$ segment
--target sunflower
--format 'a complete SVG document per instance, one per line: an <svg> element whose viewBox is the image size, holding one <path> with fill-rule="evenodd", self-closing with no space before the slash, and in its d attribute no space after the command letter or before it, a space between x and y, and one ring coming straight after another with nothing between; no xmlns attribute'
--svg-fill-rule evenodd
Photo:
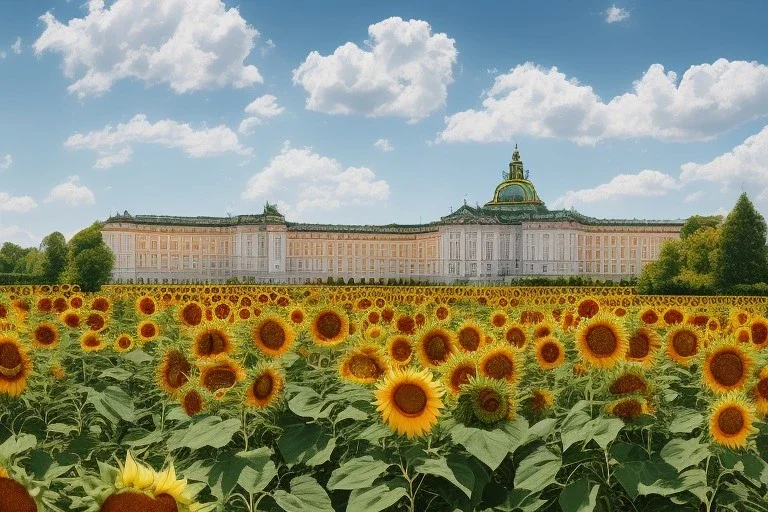
<svg viewBox="0 0 768 512"><path fill-rule="evenodd" d="M667 325L671 325L680 324L684 322L685 317L685 313L674 307L669 307L663 312L662 316L663 320Z"/></svg>
<svg viewBox="0 0 768 512"><path fill-rule="evenodd" d="M137 313L148 316L153 315L157 309L157 305L153 297L147 296L142 296L137 299L135 305L135 309Z"/></svg>
<svg viewBox="0 0 768 512"><path fill-rule="evenodd" d="M57 313L62 313L66 311L70 306L71 302L68 304L66 297L57 297L53 299L52 306L53 310ZM80 298L80 306L71 305L71 307L75 309L79 309L82 305L82 297L78 297Z"/></svg>
<svg viewBox="0 0 768 512"><path fill-rule="evenodd" d="M639 362L646 366L652 365L656 353L662 344L659 336L654 330L647 327L641 327L633 332L630 336L626 358L628 361Z"/></svg>
<svg viewBox="0 0 768 512"><path fill-rule="evenodd" d="M552 335L554 331L551 323L545 321L535 326L533 333L535 339L548 337Z"/></svg>
<svg viewBox="0 0 768 512"><path fill-rule="evenodd" d="M398 332L402 334L414 334L418 326L415 319L409 315L400 315L395 322L395 326Z"/></svg>
<svg viewBox="0 0 768 512"><path fill-rule="evenodd" d="M594 298L588 297L579 302L577 309L578 316L582 318L591 318L598 314L600 310L600 306L598 302Z"/></svg>
<svg viewBox="0 0 768 512"><path fill-rule="evenodd" d="M201 412L205 409L205 402L203 397L199 391L195 389L188 389L183 395L180 401L183 409L188 416L192 417Z"/></svg>
<svg viewBox="0 0 768 512"><path fill-rule="evenodd" d="M257 366L254 372L254 378L247 388L245 401L247 405L256 408L268 408L277 401L284 386L284 377L277 367L269 364Z"/></svg>
<svg viewBox="0 0 768 512"><path fill-rule="evenodd" d="M625 421L631 421L645 414L650 414L652 410L648 402L644 398L638 397L630 397L617 400L611 403L606 406L606 412Z"/></svg>
<svg viewBox="0 0 768 512"><path fill-rule="evenodd" d="M81 348L84 352L89 352L100 351L104 349L104 345L103 340L99 334L90 331L86 331L80 338L80 342Z"/></svg>
<svg viewBox="0 0 768 512"><path fill-rule="evenodd" d="M116 339L113 347L115 351L120 352L127 352L133 349L135 345L133 337L129 334L125 333L121 333Z"/></svg>
<svg viewBox="0 0 768 512"><path fill-rule="evenodd" d="M761 317L755 317L750 323L749 327L751 336L751 340L754 345L759 348L762 348L768 345L768 320Z"/></svg>
<svg viewBox="0 0 768 512"><path fill-rule="evenodd" d="M747 311L735 309L732 309L730 316L730 322L733 327L739 327L746 326L750 319L750 315Z"/></svg>
<svg viewBox="0 0 768 512"><path fill-rule="evenodd" d="M729 392L716 401L711 408L709 426L710 434L714 442L732 449L736 449L746 447L748 437L757 430L752 426L755 414L752 405L739 394Z"/></svg>
<svg viewBox="0 0 768 512"><path fill-rule="evenodd" d="M384 332L381 326L377 325L371 325L366 328L363 334L364 338L373 341L379 340L383 336Z"/></svg>
<svg viewBox="0 0 768 512"><path fill-rule="evenodd" d="M719 320L716 318L710 318L708 322L707 323L707 330L712 333L715 333L719 331L721 326Z"/></svg>
<svg viewBox="0 0 768 512"><path fill-rule="evenodd" d="M478 364L478 368L481 375L492 379L508 381L511 384L515 384L520 380L523 369L519 351L507 345L499 344L493 344L487 346L480 358Z"/></svg>
<svg viewBox="0 0 768 512"><path fill-rule="evenodd" d="M535 414L540 415L542 414L551 407L554 401L554 396L549 390L541 388L531 389L530 404L531 411Z"/></svg>
<svg viewBox="0 0 768 512"><path fill-rule="evenodd" d="M468 383L469 379L477 376L477 359L475 354L469 354L459 353L451 356L446 362L441 369L442 373L442 380L445 387L453 396L457 396L461 391L462 386Z"/></svg>
<svg viewBox="0 0 768 512"><path fill-rule="evenodd" d="M717 346L709 349L705 357L702 372L702 380L713 392L720 393L743 388L751 370L752 358L742 347L734 343L722 343Z"/></svg>
<svg viewBox="0 0 768 512"><path fill-rule="evenodd" d="M766 366L758 373L758 381L753 390L757 412L764 418L768 413L768 366Z"/></svg>
<svg viewBox="0 0 768 512"><path fill-rule="evenodd" d="M454 336L452 332L439 325L433 325L426 327L420 335L417 344L417 350L419 358L423 366L428 367L432 367L441 365L454 353L456 344Z"/></svg>
<svg viewBox="0 0 768 512"><path fill-rule="evenodd" d="M102 331L106 327L107 323L104 317L101 313L97 312L90 312L84 321L91 331L98 332Z"/></svg>
<svg viewBox="0 0 768 512"><path fill-rule="evenodd" d="M598 315L581 324L575 335L576 346L584 360L595 367L605 368L614 366L617 362L625 357L628 347L628 341L623 328L610 317L602 315Z"/></svg>
<svg viewBox="0 0 768 512"><path fill-rule="evenodd" d="M33 339L36 347L46 349L51 349L56 347L59 341L59 335L58 328L53 323L44 322L35 327L33 331Z"/></svg>
<svg viewBox="0 0 768 512"><path fill-rule="evenodd" d="M413 347L408 337L403 335L393 335L387 341L386 348L386 352L390 361L397 366L402 366L406 365L411 361L413 354Z"/></svg>
<svg viewBox="0 0 768 512"><path fill-rule="evenodd" d="M348 350L346 354L342 357L339 368L339 373L342 378L355 382L363 384L369 384L377 381L380 377L386 373L388 369L380 350L376 345L370 344L364 344Z"/></svg>
<svg viewBox="0 0 768 512"><path fill-rule="evenodd" d="M521 349L525 347L527 343L527 338L525 330L522 325L514 323L508 326L505 331L504 338L510 345Z"/></svg>
<svg viewBox="0 0 768 512"><path fill-rule="evenodd" d="M697 355L700 349L700 334L698 330L692 327L683 326L679 326L671 329L667 332L666 337L667 353L670 358L682 365L688 365L693 357Z"/></svg>
<svg viewBox="0 0 768 512"><path fill-rule="evenodd" d="M60 364L57 363L52 365L51 364L50 371L51 374L55 380L62 380L66 375L66 373L64 369Z"/></svg>
<svg viewBox="0 0 768 512"><path fill-rule="evenodd" d="M628 365L620 369L611 377L608 392L612 395L647 394L650 386L641 365L634 365Z"/></svg>
<svg viewBox="0 0 768 512"><path fill-rule="evenodd" d="M647 326L654 326L659 322L660 318L658 314L653 307L646 307L641 309L638 315L639 319Z"/></svg>
<svg viewBox="0 0 768 512"><path fill-rule="evenodd" d="M476 420L484 424L490 425L500 421L513 418L516 411L513 386L507 382L481 376L470 378L468 383L463 387L458 399L455 413L457 418L465 424L471 424Z"/></svg>
<svg viewBox="0 0 768 512"><path fill-rule="evenodd" d="M534 347L537 362L542 369L547 370L553 369L564 363L565 359L565 349L562 343L558 339L551 337L542 337L536 340Z"/></svg>
<svg viewBox="0 0 768 512"><path fill-rule="evenodd" d="M203 318L204 312L202 306L197 302L191 301L193 302L188 302L181 307L178 312L179 319L182 324L189 327L193 327L199 325Z"/></svg>
<svg viewBox="0 0 768 512"><path fill-rule="evenodd" d="M265 354L274 357L279 357L286 353L291 347L295 338L295 332L282 318L276 315L268 315L259 318L254 326L251 334L254 345Z"/></svg>
<svg viewBox="0 0 768 512"><path fill-rule="evenodd" d="M350 331L350 324L347 314L342 310L331 308L325 308L317 311L311 322L310 332L314 341L319 345L324 346L331 346L336 345L345 340Z"/></svg>
<svg viewBox="0 0 768 512"><path fill-rule="evenodd" d="M159 386L170 394L174 394L188 382L192 371L192 366L184 354L177 349L170 349L165 351L161 362L156 369L156 379Z"/></svg>
<svg viewBox="0 0 768 512"><path fill-rule="evenodd" d="M489 320L492 326L496 328L503 328L506 324L508 320L507 313L503 310L499 309L492 312L489 316Z"/></svg>
<svg viewBox="0 0 768 512"><path fill-rule="evenodd" d="M81 325L81 320L80 316L77 311L71 310L66 310L60 314L60 319L62 323L73 329L77 328Z"/></svg>
<svg viewBox="0 0 768 512"><path fill-rule="evenodd" d="M151 341L155 339L159 336L159 328L156 322L149 320L144 320L139 323L137 329L137 333L141 342L144 343Z"/></svg>
<svg viewBox="0 0 768 512"><path fill-rule="evenodd" d="M427 369L417 372L412 369L390 371L382 382L378 384L375 392L377 409L382 414L382 419L393 430L400 434L411 438L428 433L436 423L443 404L441 398L443 391Z"/></svg>
<svg viewBox="0 0 768 512"><path fill-rule="evenodd" d="M36 512L44 509L37 502L33 496L38 494L39 489L28 488L20 482L12 478L6 469L0 467L0 510L11 512Z"/></svg>
<svg viewBox="0 0 768 512"><path fill-rule="evenodd" d="M52 299L49 297L45 296L41 297L37 300L36 306L38 311L44 313L48 313L52 310L53 306Z"/></svg>
<svg viewBox="0 0 768 512"><path fill-rule="evenodd" d="M235 362L228 359L220 361L213 365L204 366L200 371L200 385L212 393L217 393L217 396L222 394L225 390L230 388L240 381L244 380L246 376L242 368Z"/></svg>
<svg viewBox="0 0 768 512"><path fill-rule="evenodd" d="M296 326L303 326L305 322L307 316L304 310L299 305L290 311L288 316L291 322Z"/></svg>
<svg viewBox="0 0 768 512"><path fill-rule="evenodd" d="M743 327L735 330L734 336L738 342L743 343L751 343L751 333L749 328Z"/></svg>
<svg viewBox="0 0 768 512"><path fill-rule="evenodd" d="M150 489L155 479L155 472L150 468L141 463L135 461L130 451L128 451L126 457L125 465L121 465L120 471L115 482L115 487L118 489L130 488L138 490Z"/></svg>
<svg viewBox="0 0 768 512"><path fill-rule="evenodd" d="M436 319L442 322L446 322L450 320L451 316L451 310L450 306L446 305L440 305L434 310L434 315Z"/></svg>
<svg viewBox="0 0 768 512"><path fill-rule="evenodd" d="M188 489L186 479L177 479L177 477L172 460L167 469L156 474L152 492L155 497L155 499L159 501L168 496L172 497L175 501L177 511L180 505L186 506L187 510L198 508L193 502L195 493Z"/></svg>
<svg viewBox="0 0 768 512"><path fill-rule="evenodd" d="M226 324L219 323L206 323L197 327L192 336L193 338L193 352L195 356L201 359L214 359L223 354L228 354L232 352L234 345L232 338L226 330Z"/></svg>
<svg viewBox="0 0 768 512"><path fill-rule="evenodd" d="M102 296L98 296L93 299L90 310L93 310L103 312L107 312L111 308L111 304L108 298Z"/></svg>
<svg viewBox="0 0 768 512"><path fill-rule="evenodd" d="M5 394L13 397L18 396L25 390L26 386L27 378L32 369L32 363L26 351L17 338L13 335L0 333L0 394Z"/></svg>

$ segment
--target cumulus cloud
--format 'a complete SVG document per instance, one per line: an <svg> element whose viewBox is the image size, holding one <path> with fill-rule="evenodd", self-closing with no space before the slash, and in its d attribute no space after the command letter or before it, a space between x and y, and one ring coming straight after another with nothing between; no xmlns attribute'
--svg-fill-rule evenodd
<svg viewBox="0 0 768 512"><path fill-rule="evenodd" d="M0 213L10 212L17 213L25 213L37 207L37 203L29 196L10 196L8 193L0 192Z"/></svg>
<svg viewBox="0 0 768 512"><path fill-rule="evenodd" d="M151 123L144 114L137 114L127 123L122 123L114 127L108 125L100 131L73 134L65 142L65 147L72 149L89 149L95 151L99 157L93 168L107 168L129 161L133 152L132 145L137 143L162 145L167 148L180 148L190 157L196 158L232 152L242 155L250 155L252 150L241 145L236 133L224 125L196 130L188 124L169 119Z"/></svg>
<svg viewBox="0 0 768 512"><path fill-rule="evenodd" d="M47 27L33 45L36 56L48 51L61 53L64 74L74 81L67 90L81 98L105 93L119 80L130 77L150 84L165 83L178 94L203 89L228 86L240 88L264 82L256 66L243 64L260 33L242 18L236 8L227 9L222 0L116 0L106 7L103 0L89 2L87 15L62 24L50 11L40 17Z"/></svg>
<svg viewBox="0 0 768 512"><path fill-rule="evenodd" d="M22 42L21 37L17 37L15 41L11 46L12 51L17 55L21 54L22 52Z"/></svg>
<svg viewBox="0 0 768 512"><path fill-rule="evenodd" d="M79 176L75 175L68 177L66 181L54 187L44 201L45 203L58 202L63 202L71 206L75 206L83 204L92 204L96 201L93 192L86 186L81 184Z"/></svg>
<svg viewBox="0 0 768 512"><path fill-rule="evenodd" d="M244 108L244 112L250 116L242 120L237 131L246 134L250 134L256 126L262 125L267 119L278 116L284 111L284 107L278 105L277 99L274 95L266 94L256 99Z"/></svg>
<svg viewBox="0 0 768 512"><path fill-rule="evenodd" d="M379 138L374 144L374 146L384 152L389 152L394 151L394 147L390 144L389 140L384 138Z"/></svg>
<svg viewBox="0 0 768 512"><path fill-rule="evenodd" d="M244 199L264 199L273 200L277 194L283 196L277 201L289 210L301 213L309 209L320 209L329 210L352 204L369 204L387 200L389 193L389 187L385 180L377 180L374 171L365 167L344 167L337 160L315 153L309 148L293 148L287 140L280 153L272 159L264 169L250 178L242 195ZM286 196L291 196L291 201L285 200Z"/></svg>
<svg viewBox="0 0 768 512"><path fill-rule="evenodd" d="M768 67L759 63L719 59L713 63L691 66L679 81L675 72L666 72L661 64L652 64L640 80L634 83L632 91L603 102L590 85L582 85L574 78L569 78L555 67L547 69L530 62L515 67L505 74L497 76L491 89L485 93L481 110L471 109L446 117L444 130L438 134L437 140L446 142L473 141L479 142L508 141L519 135L570 140L580 144L594 144L604 139L649 137L665 141L681 141L708 140L745 122L768 116Z"/></svg>
<svg viewBox="0 0 768 512"><path fill-rule="evenodd" d="M768 198L768 125L758 133L749 137L741 144L729 152L719 156L708 162L702 164L690 162L681 166L681 180L687 182L701 180L719 183L726 186L734 182L746 182L760 189L760 197Z"/></svg>
<svg viewBox="0 0 768 512"><path fill-rule="evenodd" d="M28 231L24 230L18 225L10 225L6 226L0 225L0 246L6 242L14 243L23 247L38 247L43 238Z"/></svg>
<svg viewBox="0 0 768 512"><path fill-rule="evenodd" d="M630 14L628 10L620 8L614 4L605 11L604 10L605 22L610 24L620 22L625 20L629 18Z"/></svg>
<svg viewBox="0 0 768 512"><path fill-rule="evenodd" d="M671 190L679 188L679 184L672 176L653 170L644 170L636 174L619 174L609 181L594 188L584 189L573 191L568 191L553 202L552 208L569 208L578 204L583 204L615 199L625 197L662 196Z"/></svg>
<svg viewBox="0 0 768 512"><path fill-rule="evenodd" d="M683 200L684 203L689 203L694 202L698 200L704 195L703 191L697 191L687 195Z"/></svg>
<svg viewBox="0 0 768 512"><path fill-rule="evenodd" d="M0 171L6 170L8 169L12 166L13 162L12 156L9 154L7 154L0 158Z"/></svg>
<svg viewBox="0 0 768 512"><path fill-rule="evenodd" d="M393 116L406 118L411 121L418 121L445 105L448 85L453 81L452 68L457 58L456 42L443 33L433 34L428 22L417 20L405 21L398 17L393 17L369 26L368 31L371 40L365 42L369 49L364 49L351 42L338 47L331 55L323 56L317 51L311 52L300 66L293 71L293 83L303 87L308 94L306 109L331 114L355 114L373 117Z"/></svg>
<svg viewBox="0 0 768 512"><path fill-rule="evenodd" d="M267 39L264 44L260 49L261 56L263 57L270 53L276 46L272 39Z"/></svg>

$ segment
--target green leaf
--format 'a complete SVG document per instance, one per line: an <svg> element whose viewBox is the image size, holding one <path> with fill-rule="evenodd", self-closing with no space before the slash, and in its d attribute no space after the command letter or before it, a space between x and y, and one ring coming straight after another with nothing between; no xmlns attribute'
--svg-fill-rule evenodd
<svg viewBox="0 0 768 512"><path fill-rule="evenodd" d="M381 439L392 435L392 431L386 426L380 423L376 423L367 427L355 437L361 440L366 440L373 444L377 444Z"/></svg>
<svg viewBox="0 0 768 512"><path fill-rule="evenodd" d="M147 433L147 431L142 429L133 432L129 432L122 440L123 443L131 447L139 447L146 446L163 441L167 436L167 434L159 430L155 430Z"/></svg>
<svg viewBox="0 0 768 512"><path fill-rule="evenodd" d="M118 387L114 386L109 386L101 392L97 391L92 388L86 388L88 392L88 397L87 402L92 404L98 412L112 423L117 425L121 419L127 422L135 422L136 416L132 399L125 391Z"/></svg>
<svg viewBox="0 0 768 512"><path fill-rule="evenodd" d="M526 440L523 444L527 444L538 439L544 439L550 435L553 432L557 422L555 418L546 418L529 427Z"/></svg>
<svg viewBox="0 0 768 512"><path fill-rule="evenodd" d="M239 419L232 418L224 421L218 416L208 416L199 421L192 423L186 430L176 431L169 438L167 444L169 450L172 451L181 448L188 448L192 450L196 450L206 446L217 448L221 448L227 445L231 440L234 433L239 431L241 426Z"/></svg>
<svg viewBox="0 0 768 512"><path fill-rule="evenodd" d="M331 457L332 453L336 446L336 438L325 435L322 438L326 445L306 461L306 465L311 466L317 466L329 461ZM318 446L322 443L320 441L314 445Z"/></svg>
<svg viewBox="0 0 768 512"><path fill-rule="evenodd" d="M564 452L574 443L587 437L585 427L591 419L590 415L582 409L587 405L586 401L581 400L570 411L560 426L562 446Z"/></svg>
<svg viewBox="0 0 768 512"><path fill-rule="evenodd" d="M563 512L592 512L596 505L597 497L599 490L599 484L595 484L590 486L590 482L586 479L581 479L570 484L561 491L559 498L559 503Z"/></svg>
<svg viewBox="0 0 768 512"><path fill-rule="evenodd" d="M119 367L115 367L104 370L100 375L100 378L111 378L122 382L126 380L131 377L134 373L125 369Z"/></svg>
<svg viewBox="0 0 768 512"><path fill-rule="evenodd" d="M679 471L681 471L691 466L696 466L710 455L709 444L700 444L698 438L686 440L676 438L669 441L661 450L660 455L663 460Z"/></svg>
<svg viewBox="0 0 768 512"><path fill-rule="evenodd" d="M153 358L140 349L123 354L122 358L130 361L137 365L141 365L148 362L153 361Z"/></svg>
<svg viewBox="0 0 768 512"><path fill-rule="evenodd" d="M614 470L614 475L624 488L631 499L635 500L639 495L657 494L663 496L670 496L688 490L694 493L706 485L706 476L703 470L697 469L690 469L681 474L672 466L668 464L655 453L649 461L634 461L622 464Z"/></svg>
<svg viewBox="0 0 768 512"><path fill-rule="evenodd" d="M304 424L295 424L286 426L283 434L278 439L278 448L287 464L293 464L309 458L315 455L316 451L313 451L322 432L320 426L314 424L310 425Z"/></svg>
<svg viewBox="0 0 768 512"><path fill-rule="evenodd" d="M669 429L671 433L689 433L695 429L701 427L704 417L702 414L694 410L681 408L674 410L675 414L674 418L671 422Z"/></svg>
<svg viewBox="0 0 768 512"><path fill-rule="evenodd" d="M459 424L455 426L451 431L451 436L453 441L463 446L467 451L489 467L494 470L499 466L513 447L513 441L509 434L499 429L488 431L476 428L463 426Z"/></svg>
<svg viewBox="0 0 768 512"><path fill-rule="evenodd" d="M340 422L347 419L352 419L356 421L361 421L365 420L369 418L369 414L356 408L352 406L348 406L345 410L340 413L336 418L336 423Z"/></svg>
<svg viewBox="0 0 768 512"><path fill-rule="evenodd" d="M281 508L287 512L334 512L331 503L330 499L323 487L319 485L315 479L307 475L303 475L295 478L290 482L291 494L283 490L278 490L274 492L273 497L275 501Z"/></svg>
<svg viewBox="0 0 768 512"><path fill-rule="evenodd" d="M351 492L347 506L346 512L379 512L392 507L405 496L407 496L407 491L401 482L392 481L382 483L367 489L356 489Z"/></svg>
<svg viewBox="0 0 768 512"><path fill-rule="evenodd" d="M335 403L331 400L322 397L316 392L309 388L302 388L302 390L293 397L288 404L290 410L299 416L316 419L328 417Z"/></svg>
<svg viewBox="0 0 768 512"><path fill-rule="evenodd" d="M768 464L762 459L756 455L750 452L741 452L739 453L728 450L723 450L720 454L720 461L723 467L737 472L742 474L751 480L755 485L759 487L763 484L768 484Z"/></svg>
<svg viewBox="0 0 768 512"><path fill-rule="evenodd" d="M376 478L386 471L390 464L382 461L373 459L371 456L364 456L348 460L344 463L332 473L327 485L328 490L350 490L370 487Z"/></svg>
<svg viewBox="0 0 768 512"><path fill-rule="evenodd" d="M69 425L62 423L52 423L47 426L47 431L57 433L63 434L68 437L73 432L78 430L77 426Z"/></svg>
<svg viewBox="0 0 768 512"><path fill-rule="evenodd" d="M620 431L624 426L624 422L618 418L609 418L599 417L589 421L584 427L585 431L589 432L588 436L585 440L585 445L590 440L594 440L603 450L607 449L608 445L613 442Z"/></svg>
<svg viewBox="0 0 768 512"><path fill-rule="evenodd" d="M255 493L264 489L277 474L275 466L271 459L272 452L267 446L246 452L230 453L226 456L219 456L218 460L208 473L207 481L212 487L218 485L225 496L231 492L238 483L248 492Z"/></svg>
<svg viewBox="0 0 768 512"><path fill-rule="evenodd" d="M555 478L562 465L562 457L553 453L545 446L541 446L520 462L515 475L514 484L514 488L524 489L534 493L541 491L549 485L555 482Z"/></svg>
<svg viewBox="0 0 768 512"><path fill-rule="evenodd" d="M456 457L450 461L442 457L438 459L428 459L422 464L415 468L417 472L436 476L444 478L453 484L458 488L470 499L474 485L474 475L471 469L466 466Z"/></svg>
<svg viewBox="0 0 768 512"><path fill-rule="evenodd" d="M509 435L511 444L509 452L512 453L519 447L526 443L528 436L529 425L527 420L521 415L517 415L513 420L505 422L500 429Z"/></svg>
<svg viewBox="0 0 768 512"><path fill-rule="evenodd" d="M5 461L9 461L13 456L35 448L37 444L37 440L35 436L31 434L21 434L9 437L0 447L0 460Z"/></svg>

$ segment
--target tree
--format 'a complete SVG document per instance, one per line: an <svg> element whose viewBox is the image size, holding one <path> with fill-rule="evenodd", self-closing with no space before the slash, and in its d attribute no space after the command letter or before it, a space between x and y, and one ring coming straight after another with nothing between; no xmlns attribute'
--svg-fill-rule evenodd
<svg viewBox="0 0 768 512"><path fill-rule="evenodd" d="M101 235L101 223L97 222L74 235L67 245L67 267L64 279L71 283L80 285L82 291L97 291L101 286L109 281L114 263L114 257L111 251L104 242Z"/></svg>
<svg viewBox="0 0 768 512"><path fill-rule="evenodd" d="M7 273L23 273L24 265L24 259L30 249L25 249L18 245L10 242L5 242L0 249L0 272Z"/></svg>
<svg viewBox="0 0 768 512"><path fill-rule="evenodd" d="M37 249L33 248L27 251L27 253L23 260L24 264L23 268L20 273L26 274L32 276L40 276L43 274L44 254Z"/></svg>
<svg viewBox="0 0 768 512"><path fill-rule="evenodd" d="M59 232L54 232L44 238L40 246L40 250L44 254L42 273L48 283L54 284L59 282L62 274L66 268L67 264L67 244L64 235Z"/></svg>
<svg viewBox="0 0 768 512"><path fill-rule="evenodd" d="M707 216L694 215L687 220L680 231L680 238L684 240L697 231L708 228L716 228L722 223L723 219L721 215Z"/></svg>
<svg viewBox="0 0 768 512"><path fill-rule="evenodd" d="M766 261L766 235L767 229L765 220L748 198L746 193L742 193L733 209L727 217L723 225L718 252L718 258L716 272L716 279L721 290L725 291L737 285L746 284L754 284L768 280L768 265Z"/></svg>

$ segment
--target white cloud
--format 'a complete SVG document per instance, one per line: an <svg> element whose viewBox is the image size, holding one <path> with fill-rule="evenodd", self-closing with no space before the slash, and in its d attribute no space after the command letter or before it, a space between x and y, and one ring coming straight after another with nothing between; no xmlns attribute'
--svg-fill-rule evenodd
<svg viewBox="0 0 768 512"><path fill-rule="evenodd" d="M17 225L12 225L4 226L0 225L0 246L6 242L14 243L23 247L38 247L42 240L42 237L22 229Z"/></svg>
<svg viewBox="0 0 768 512"><path fill-rule="evenodd" d="M150 84L166 83L177 93L224 86L245 87L264 82L257 68L243 63L249 54L259 33L242 18L236 8L227 9L221 0L115 0L106 9L103 0L89 2L89 13L83 18L74 18L65 24L58 21L50 11L40 17L47 27L33 45L37 56L49 51L62 54L64 74L74 81L67 89L80 97L103 94L121 79L134 78Z"/></svg>
<svg viewBox="0 0 768 512"><path fill-rule="evenodd" d="M146 114L137 114L127 123L118 124L114 129L110 124L100 131L73 134L65 142L65 147L72 149L89 149L97 152L99 159L93 167L98 168L107 168L129 161L133 152L132 145L137 143L158 144L168 148L181 148L188 156L196 158L232 152L242 155L250 155L252 150L241 145L237 134L224 125L196 130L188 124L183 124L171 119L162 120L153 124L147 121Z"/></svg>
<svg viewBox="0 0 768 512"><path fill-rule="evenodd" d="M745 122L768 116L768 67L758 63L720 59L711 64L695 65L686 70L679 81L673 71L666 72L661 64L652 64L642 78L634 83L632 91L604 103L590 86L581 84L574 78L569 78L555 67L546 69L529 62L515 67L505 74L497 76L491 89L484 94L483 108L479 110L470 109L446 117L444 130L438 134L437 140L446 142L469 141L486 142L511 140L516 136L525 134L536 137L567 139L580 144L594 144L604 139L648 137L666 141L708 140Z"/></svg>
<svg viewBox="0 0 768 512"><path fill-rule="evenodd" d="M768 198L768 125L758 133L749 137L741 144L730 151L713 159L706 163L701 164L690 162L681 166L681 181L690 182L700 180L716 182L726 187L732 183L740 184L747 184L758 189L760 197Z"/></svg>
<svg viewBox="0 0 768 512"><path fill-rule="evenodd" d="M5 59L7 55L5 51L1 50L0 51L0 59Z"/></svg>
<svg viewBox="0 0 768 512"><path fill-rule="evenodd" d="M577 204L591 203L608 200L612 200L623 197L661 196L672 190L680 187L673 177L655 170L644 170L636 174L621 174L614 177L610 182L602 184L594 188L568 191L553 202L552 208L569 208Z"/></svg>
<svg viewBox="0 0 768 512"><path fill-rule="evenodd" d="M384 152L389 152L394 151L394 147L390 144L389 140L384 138L379 138L374 144L374 146Z"/></svg>
<svg viewBox="0 0 768 512"><path fill-rule="evenodd" d="M491 68L486 69L487 74L491 75L495 75L498 74L498 69L495 67Z"/></svg>
<svg viewBox="0 0 768 512"><path fill-rule="evenodd" d="M328 210L351 204L370 204L386 200L389 194L389 187L385 180L377 180L375 174L371 169L363 167L349 167L345 169L337 160L311 152L311 148L293 148L287 140L279 155L275 156L264 169L249 180L242 195L243 199L257 199L262 198L273 201L278 192L285 192L277 202L300 214L309 209L323 209ZM291 202L285 199L286 195L291 195Z"/></svg>
<svg viewBox="0 0 768 512"><path fill-rule="evenodd" d="M273 50L276 46L276 44L271 40L273 39L267 39L267 40L264 44L260 49L261 56L263 57L265 56Z"/></svg>
<svg viewBox="0 0 768 512"><path fill-rule="evenodd" d="M7 154L0 158L0 171L6 170L8 169L12 166L13 162L12 156L9 154Z"/></svg>
<svg viewBox="0 0 768 512"><path fill-rule="evenodd" d="M17 55L21 54L22 52L22 41L20 37L19 36L11 46L12 51Z"/></svg>
<svg viewBox="0 0 768 512"><path fill-rule="evenodd" d="M698 200L704 195L703 191L697 191L687 195L683 200L684 203L689 203L694 202Z"/></svg>
<svg viewBox="0 0 768 512"><path fill-rule="evenodd" d="M0 213L10 212L19 213L25 213L37 207L37 203L29 196L10 196L8 193L0 192Z"/></svg>
<svg viewBox="0 0 768 512"><path fill-rule="evenodd" d="M45 203L58 202L63 202L71 206L77 206L83 204L92 204L96 201L93 192L87 187L81 184L79 176L76 175L68 177L66 181L54 187L44 201Z"/></svg>
<svg viewBox="0 0 768 512"><path fill-rule="evenodd" d="M606 23L612 24L613 23L620 22L629 18L630 14L628 10L620 8L614 4L604 12L605 18Z"/></svg>
<svg viewBox="0 0 768 512"><path fill-rule="evenodd" d="M417 20L405 21L398 17L393 17L369 26L370 41L365 41L369 49L363 49L350 42L338 47L331 55L323 56L317 51L311 52L300 66L293 71L293 83L303 87L309 95L306 102L307 109L330 114L357 114L372 117L394 116L416 121L445 106L448 85L453 81L452 68L457 58L456 42L443 33L433 34L428 22Z"/></svg>
<svg viewBox="0 0 768 512"><path fill-rule="evenodd" d="M244 112L251 115L241 121L238 131L244 134L249 134L253 132L254 127L264 124L265 120L279 115L284 111L284 107L278 105L277 99L274 95L266 94L256 99L244 108Z"/></svg>

